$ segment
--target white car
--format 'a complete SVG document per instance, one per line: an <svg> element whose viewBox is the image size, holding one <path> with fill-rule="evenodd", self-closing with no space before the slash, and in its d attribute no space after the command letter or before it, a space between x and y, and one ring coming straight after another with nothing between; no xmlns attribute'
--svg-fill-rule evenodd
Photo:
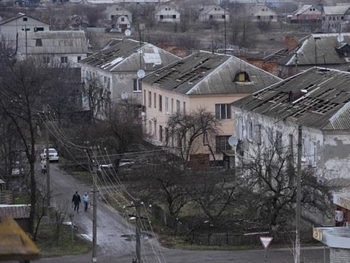
<svg viewBox="0 0 350 263"><path fill-rule="evenodd" d="M57 150L53 148L49 148L49 161L52 162L58 162L59 160L59 156ZM46 149L44 149L40 155L41 159L46 159Z"/></svg>

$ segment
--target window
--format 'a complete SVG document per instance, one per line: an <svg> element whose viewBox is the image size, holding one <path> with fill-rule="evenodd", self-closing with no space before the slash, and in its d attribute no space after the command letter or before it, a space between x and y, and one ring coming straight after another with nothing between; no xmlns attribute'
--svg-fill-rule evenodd
<svg viewBox="0 0 350 263"><path fill-rule="evenodd" d="M251 121L249 121L247 127L247 132L248 138L249 140L253 140L253 122Z"/></svg>
<svg viewBox="0 0 350 263"><path fill-rule="evenodd" d="M261 145L261 126L260 124L256 124L255 126L254 124L254 133L255 137L254 138L257 144L260 145Z"/></svg>
<svg viewBox="0 0 350 263"><path fill-rule="evenodd" d="M162 15L159 16L160 20L163 20L164 16Z"/></svg>
<svg viewBox="0 0 350 263"><path fill-rule="evenodd" d="M176 19L176 15L172 15L174 16L171 18Z"/></svg>
<svg viewBox="0 0 350 263"><path fill-rule="evenodd" d="M44 28L42 27L35 27L34 30L34 32L39 32L44 31Z"/></svg>
<svg viewBox="0 0 350 263"><path fill-rule="evenodd" d="M232 150L232 148L229 144L228 141L230 137L231 136L216 136L216 152L221 152L229 150Z"/></svg>
<svg viewBox="0 0 350 263"><path fill-rule="evenodd" d="M28 21L28 19L29 18L25 17L24 16L23 21Z"/></svg>
<svg viewBox="0 0 350 263"><path fill-rule="evenodd" d="M154 94L154 108L156 108L156 96L157 96L155 92Z"/></svg>
<svg viewBox="0 0 350 263"><path fill-rule="evenodd" d="M237 82L250 82L250 80L249 75L245 72L240 72L236 74L235 79L234 81Z"/></svg>
<svg viewBox="0 0 350 263"><path fill-rule="evenodd" d="M169 112L169 104L168 106L169 102L169 98L165 96L165 104L164 102L165 113L168 114Z"/></svg>
<svg viewBox="0 0 350 263"><path fill-rule="evenodd" d="M61 63L68 63L68 57L64 56L62 57L61 58Z"/></svg>
<svg viewBox="0 0 350 263"><path fill-rule="evenodd" d="M77 58L77 62L80 62L81 60L81 56L78 56Z"/></svg>
<svg viewBox="0 0 350 263"><path fill-rule="evenodd" d="M140 79L133 79L133 92L141 92L142 88L142 83Z"/></svg>
<svg viewBox="0 0 350 263"><path fill-rule="evenodd" d="M257 16L257 20L260 20L262 18L259 16Z"/></svg>
<svg viewBox="0 0 350 263"><path fill-rule="evenodd" d="M174 99L171 99L171 113L175 112L174 111Z"/></svg>
<svg viewBox="0 0 350 263"><path fill-rule="evenodd" d="M159 125L159 141L162 142L163 140L163 129L162 125Z"/></svg>
<svg viewBox="0 0 350 263"><path fill-rule="evenodd" d="M225 19L225 15L222 15L222 19Z"/></svg>
<svg viewBox="0 0 350 263"><path fill-rule="evenodd" d="M183 102L183 112L185 115L186 111L186 102Z"/></svg>
<svg viewBox="0 0 350 263"><path fill-rule="evenodd" d="M50 63L50 57L48 56L44 56L43 59L43 63L48 64Z"/></svg>
<svg viewBox="0 0 350 263"><path fill-rule="evenodd" d="M176 100L176 110L179 114L180 110L180 101L178 100Z"/></svg>
<svg viewBox="0 0 350 263"><path fill-rule="evenodd" d="M157 134L157 120L154 120L154 138L156 138Z"/></svg>
<svg viewBox="0 0 350 263"><path fill-rule="evenodd" d="M231 119L231 105L229 104L215 104L215 112L216 118L221 119Z"/></svg>
<svg viewBox="0 0 350 263"><path fill-rule="evenodd" d="M35 46L42 46L42 39L36 39L36 43Z"/></svg>
<svg viewBox="0 0 350 263"><path fill-rule="evenodd" d="M152 134L152 123L150 120L148 123L148 130L149 134Z"/></svg>
<svg viewBox="0 0 350 263"><path fill-rule="evenodd" d="M159 102L158 100L159 107L159 111L162 112L163 110L162 99L162 95L159 95Z"/></svg>
<svg viewBox="0 0 350 263"><path fill-rule="evenodd" d="M150 90L148 93L148 107L151 107L152 105L152 94Z"/></svg>
<svg viewBox="0 0 350 263"><path fill-rule="evenodd" d="M143 95L143 105L146 106L146 94L147 94L146 90L144 90Z"/></svg>
<svg viewBox="0 0 350 263"><path fill-rule="evenodd" d="M124 22L125 20L125 18L123 16L121 19L121 22Z"/></svg>
<svg viewBox="0 0 350 263"><path fill-rule="evenodd" d="M269 18L270 18L271 21L273 18L273 16L271 14Z"/></svg>
<svg viewBox="0 0 350 263"><path fill-rule="evenodd" d="M243 119L242 117L238 117L237 122L237 136L239 140L242 140L243 138Z"/></svg>

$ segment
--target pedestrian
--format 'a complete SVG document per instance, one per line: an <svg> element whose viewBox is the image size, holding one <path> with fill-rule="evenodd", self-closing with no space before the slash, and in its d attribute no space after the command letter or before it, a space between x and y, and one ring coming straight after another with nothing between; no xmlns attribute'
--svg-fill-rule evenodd
<svg viewBox="0 0 350 263"><path fill-rule="evenodd" d="M43 159L41 161L41 173L45 174L47 170L46 161L47 160Z"/></svg>
<svg viewBox="0 0 350 263"><path fill-rule="evenodd" d="M79 193L78 195L78 191L77 190L73 196L72 201L72 202L74 205L74 211L78 211L76 212L79 213L79 204L81 203L81 199Z"/></svg>
<svg viewBox="0 0 350 263"><path fill-rule="evenodd" d="M84 203L84 212L87 212L89 204L90 199L88 194L89 193L85 192L82 198Z"/></svg>

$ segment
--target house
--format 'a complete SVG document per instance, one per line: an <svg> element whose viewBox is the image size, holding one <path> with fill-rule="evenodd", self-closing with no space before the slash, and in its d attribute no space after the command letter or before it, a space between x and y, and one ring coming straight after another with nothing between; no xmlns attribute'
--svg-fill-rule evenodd
<svg viewBox="0 0 350 263"><path fill-rule="evenodd" d="M180 21L180 13L176 8L171 5L159 5L161 6L157 6L155 10L155 21L158 22L164 22L179 23Z"/></svg>
<svg viewBox="0 0 350 263"><path fill-rule="evenodd" d="M188 142L179 140L176 134L172 134L167 127L167 123L169 116L177 112L190 113L203 108L216 116L221 122L220 134L217 134L215 138L198 139L191 155L205 154L212 160L222 160L223 156L223 152L231 150L227 142L229 137L233 134L233 127L231 109L231 103L274 83L278 82L282 80L236 57L222 54L211 53L211 52L200 51L168 66L154 72L143 79L143 105L145 109L144 120L144 126L147 133L153 144L157 145L166 146L170 150L175 150L179 147L186 147ZM214 154L210 153L212 149Z"/></svg>
<svg viewBox="0 0 350 263"><path fill-rule="evenodd" d="M26 232L28 232L29 228L29 227L30 205L25 204L23 205L16 205L10 204L12 205L6 204L0 204L0 218L11 217L15 220L20 227Z"/></svg>
<svg viewBox="0 0 350 263"><path fill-rule="evenodd" d="M115 21L118 17L122 16L127 17L128 20L131 24L132 22L132 13L128 10L119 5L111 5L113 6L108 6L104 12L105 15L107 20L110 20Z"/></svg>
<svg viewBox="0 0 350 263"><path fill-rule="evenodd" d="M320 10L314 5L303 5L293 13L291 19L290 17L290 22L292 23L305 24L317 24L321 22L322 18L322 14Z"/></svg>
<svg viewBox="0 0 350 263"><path fill-rule="evenodd" d="M278 62L282 65L281 74L283 76L289 76L296 73L314 66L319 66L347 71L349 70L350 64L350 52L349 48L350 38L350 33L344 33L340 34L334 33L330 33L326 34L312 34L305 39L297 50Z"/></svg>
<svg viewBox="0 0 350 263"><path fill-rule="evenodd" d="M8 41L11 46L15 47L16 38L16 34L20 32L39 32L43 31L45 32L50 30L50 26L49 24L45 22L28 15L19 12L18 16L12 18L7 20L2 20L0 23L0 36L4 39Z"/></svg>
<svg viewBox="0 0 350 263"><path fill-rule="evenodd" d="M141 104L141 81L136 74L140 69L144 70L146 75L156 70L179 60L179 57L172 54L149 43L136 41L131 39L112 39L106 47L100 51L93 54L80 62L81 66L81 71L82 81L87 85L97 81L100 86L104 88L113 103L117 103L122 101L122 95L137 104Z"/></svg>
<svg viewBox="0 0 350 263"><path fill-rule="evenodd" d="M348 22L350 18L350 10L349 12L350 5L348 4L339 4L335 6L325 6L323 7L322 20L322 29L326 32L341 32L343 23L348 23Z"/></svg>
<svg viewBox="0 0 350 263"><path fill-rule="evenodd" d="M298 137L298 127L302 127L302 154L301 159L303 167L311 168L319 180L343 178L349 178L350 168L348 164L350 160L350 143L349 139L350 131L349 113L350 109L350 73L338 70L313 67L257 92L232 104L232 114L235 124L234 134L241 145L237 150L238 156L248 156L257 149L269 150L273 144L291 153L297 153L296 144Z"/></svg>
<svg viewBox="0 0 350 263"><path fill-rule="evenodd" d="M209 6L205 6L200 10L199 19L200 22L206 22L211 21L222 22L226 21L229 22L229 12L223 8L217 5L211 5Z"/></svg>
<svg viewBox="0 0 350 263"><path fill-rule="evenodd" d="M87 39L84 31L49 31L45 32L18 32L18 40L16 56L18 60L23 60L27 57L35 57L43 63L50 65L63 64L72 67L79 67L79 61L87 57L88 47Z"/></svg>
<svg viewBox="0 0 350 263"><path fill-rule="evenodd" d="M248 15L250 16L253 22L266 22L268 23L273 22L277 22L277 13L265 5L259 4L254 4L249 7Z"/></svg>

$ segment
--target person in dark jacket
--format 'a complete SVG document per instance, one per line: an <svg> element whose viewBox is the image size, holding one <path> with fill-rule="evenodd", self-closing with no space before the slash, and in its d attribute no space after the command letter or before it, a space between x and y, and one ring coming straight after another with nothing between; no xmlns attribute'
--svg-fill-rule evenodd
<svg viewBox="0 0 350 263"><path fill-rule="evenodd" d="M76 212L79 213L79 204L81 203L81 199L79 193L78 195L78 191L77 190L73 196L72 201L72 202L74 205L74 211L78 211Z"/></svg>

